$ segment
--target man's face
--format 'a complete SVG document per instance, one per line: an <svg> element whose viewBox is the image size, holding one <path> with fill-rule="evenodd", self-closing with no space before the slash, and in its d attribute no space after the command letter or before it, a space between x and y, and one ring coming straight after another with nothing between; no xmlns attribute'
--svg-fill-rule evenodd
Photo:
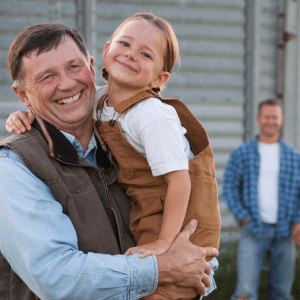
<svg viewBox="0 0 300 300"><path fill-rule="evenodd" d="M72 38L68 36L60 42L57 48L37 55L37 50L33 50L23 57L23 68L24 74L23 79L25 86L24 90L13 84L13 88L26 106L32 106L38 116L60 129L66 131L74 130L87 124L92 121L92 115L95 91L95 75L93 67L93 57L89 63Z"/></svg>
<svg viewBox="0 0 300 300"><path fill-rule="evenodd" d="M266 104L261 107L260 111L257 115L257 121L259 125L260 132L260 136L263 136L268 138L277 137L279 136L281 128L283 124L283 115L281 107L278 105L270 105Z"/></svg>

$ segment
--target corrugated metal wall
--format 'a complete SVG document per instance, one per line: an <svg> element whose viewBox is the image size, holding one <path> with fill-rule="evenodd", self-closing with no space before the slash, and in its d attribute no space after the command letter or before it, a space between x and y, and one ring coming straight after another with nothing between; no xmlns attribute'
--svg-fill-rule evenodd
<svg viewBox="0 0 300 300"><path fill-rule="evenodd" d="M7 55L10 45L19 32L26 27L38 23L57 22L61 22L75 28L75 12L76 14L75 3L73 0L34 0L30 1L14 0L0 0L0 84L1 91L0 96L0 140L9 135L8 134L5 129L5 121L10 113L19 109L24 109L25 107L11 89L12 82L6 61Z"/></svg>
<svg viewBox="0 0 300 300"><path fill-rule="evenodd" d="M97 79L97 84L105 84L100 75L102 66L101 54L104 45L118 25L128 16L138 12L151 12L169 21L172 25L178 38L181 56L181 65L179 70L172 75L163 93L164 97L178 97L186 103L208 131L215 157L220 197L220 204L222 216L223 240L231 237L231 226L236 226L233 218L227 210L221 198L221 185L224 168L231 151L243 142L244 122L245 88L248 84L246 68L249 68L245 45L252 47L252 42L246 34L245 27L248 6L253 1L239 0L111 0L52 0L12 1L0 0L0 26L1 30L0 65L1 70L0 81L1 92L0 97L0 139L8 135L4 128L4 122L10 112L15 110L24 108L11 89L12 84L6 63L7 52L11 43L17 34L25 27L35 23L52 22L59 21L73 27L78 26L85 38L88 46L95 59ZM259 21L258 30L260 34L258 41L259 53L259 99L249 101L258 101L267 97L275 96L276 88L276 38L277 20L276 16L277 0L254 1L259 4Z"/></svg>

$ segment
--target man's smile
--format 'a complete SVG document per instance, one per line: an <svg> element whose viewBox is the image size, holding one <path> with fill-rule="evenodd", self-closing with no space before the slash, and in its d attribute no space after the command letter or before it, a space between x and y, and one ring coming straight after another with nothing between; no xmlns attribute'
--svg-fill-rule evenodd
<svg viewBox="0 0 300 300"><path fill-rule="evenodd" d="M57 101L58 104L67 105L71 104L78 100L80 97L82 93L83 92L79 92L79 93L75 95L72 97L61 99Z"/></svg>

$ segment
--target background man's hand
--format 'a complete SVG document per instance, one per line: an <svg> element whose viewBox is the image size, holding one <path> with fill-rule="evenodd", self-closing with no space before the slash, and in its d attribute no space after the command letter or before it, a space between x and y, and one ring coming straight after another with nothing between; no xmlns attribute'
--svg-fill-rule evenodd
<svg viewBox="0 0 300 300"><path fill-rule="evenodd" d="M176 287L173 286L172 289L168 290L166 284L172 284L181 288L193 288L197 290L198 294L205 295L205 287L209 287L210 285L209 275L211 271L211 265L206 261L206 257L216 257L218 253L217 249L210 247L198 247L194 245L189 241L189 237L193 234L196 228L197 221L192 219L178 235L176 239L167 252L157 257L159 272L158 288L157 293L167 295L171 293L172 295L170 299L183 298L178 296L177 293L182 293L183 289L179 289L176 293ZM198 295L195 292L194 296L185 299L190 299Z"/></svg>
<svg viewBox="0 0 300 300"><path fill-rule="evenodd" d="M246 215L245 218L244 216L241 222L242 227L243 227L247 228L248 226L248 219Z"/></svg>
<svg viewBox="0 0 300 300"><path fill-rule="evenodd" d="M291 237L293 241L294 241L297 246L300 246L300 223L295 223L292 228L292 233Z"/></svg>

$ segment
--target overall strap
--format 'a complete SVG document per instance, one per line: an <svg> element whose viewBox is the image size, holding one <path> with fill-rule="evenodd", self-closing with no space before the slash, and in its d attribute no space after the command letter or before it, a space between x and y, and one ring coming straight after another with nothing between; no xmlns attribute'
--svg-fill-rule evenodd
<svg viewBox="0 0 300 300"><path fill-rule="evenodd" d="M114 108L114 110L118 112L120 116L121 115L125 113L131 109L137 104L149 98L153 97L160 98L160 96L153 91L151 90L147 90L138 93L132 97L129 98L117 104ZM107 97L108 93L105 93L100 99L100 100L97 106L97 110L102 110L103 108L104 102Z"/></svg>

